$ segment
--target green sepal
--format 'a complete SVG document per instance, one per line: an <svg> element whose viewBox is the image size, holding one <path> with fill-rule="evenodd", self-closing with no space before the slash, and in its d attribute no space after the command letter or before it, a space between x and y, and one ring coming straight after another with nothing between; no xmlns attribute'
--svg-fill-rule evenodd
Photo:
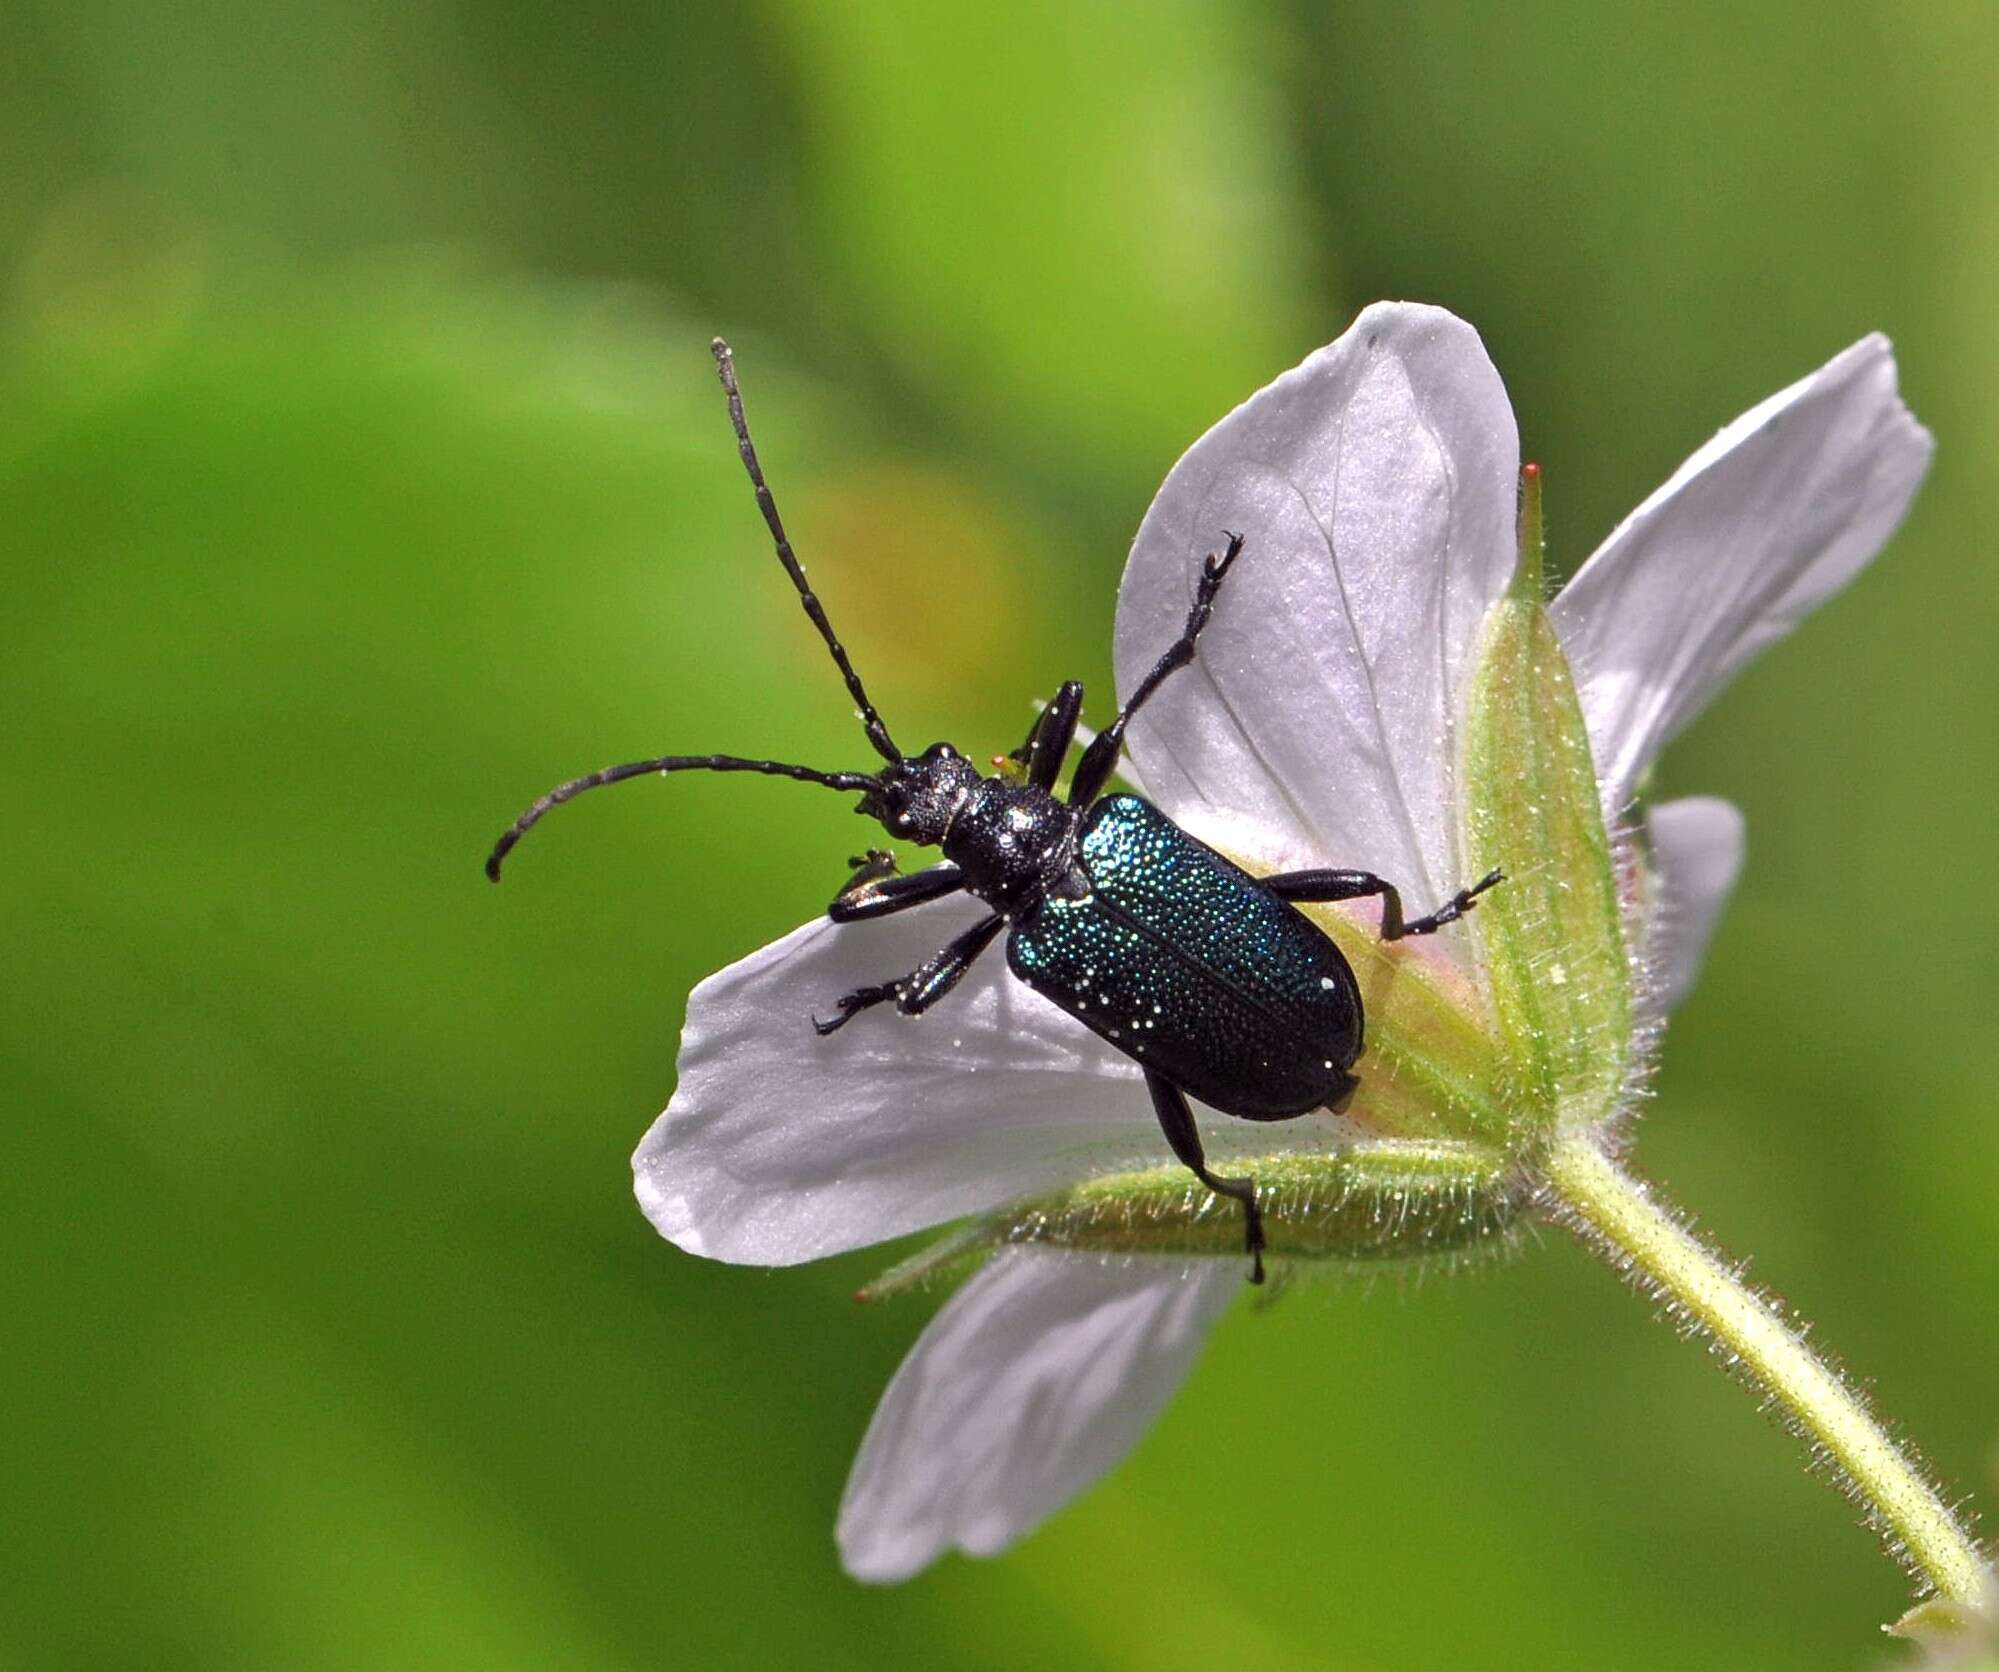
<svg viewBox="0 0 1999 1672"><path fill-rule="evenodd" d="M1507 1244L1522 1205L1508 1157L1492 1147L1468 1143L1362 1140L1326 1153L1228 1157L1225 1168L1256 1178L1271 1260L1367 1265L1497 1250ZM868 1301L958 1276L996 1247L1030 1245L1103 1254L1244 1257L1244 1226L1240 1205L1212 1194L1177 1163L1090 1179L1061 1192L1014 1205L966 1226L885 1273L856 1297Z"/></svg>
<svg viewBox="0 0 1999 1672"><path fill-rule="evenodd" d="M1992 1610L1951 1598L1932 1597L1907 1610L1896 1622L1882 1628L1887 1634L1917 1643L1933 1663L1949 1665L1961 1672L1987 1672L1988 1668L1999 1669L1999 1621Z"/></svg>
<svg viewBox="0 0 1999 1672"><path fill-rule="evenodd" d="M1480 937L1516 1142L1557 1127L1573 1130L1595 1125L1614 1111L1631 1069L1632 984L1612 847L1603 818L1588 734L1567 658L1543 602L1539 475L1523 472L1520 557L1513 584L1489 613L1465 704L1461 769L1462 842L1468 875L1501 869L1507 880L1481 899L1472 930Z"/></svg>
<svg viewBox="0 0 1999 1672"><path fill-rule="evenodd" d="M915 1290L954 1283L966 1276L992 1252L996 1244L988 1223L982 1220L962 1225L881 1273L855 1293L854 1299L861 1304L891 1298Z"/></svg>
<svg viewBox="0 0 1999 1672"><path fill-rule="evenodd" d="M1344 1112L1352 1122L1384 1137L1467 1141L1505 1147L1512 1139L1503 1060L1475 986L1456 969L1413 941L1383 943L1374 922L1340 906L1303 904L1299 908L1329 935L1352 967L1364 1001L1367 1050L1355 1069L1360 1085Z"/></svg>
<svg viewBox="0 0 1999 1672"><path fill-rule="evenodd" d="M1433 956L1416 940L1384 944L1371 917L1339 905L1301 903L1298 908L1334 941L1354 972L1365 1010L1367 1052L1357 1071L1360 1086L1343 1112L1352 1123L1379 1137L1508 1144L1513 1133L1504 1097L1503 1064L1477 987L1448 962ZM1254 876L1266 875L1273 868L1251 856L1223 849L1224 855Z"/></svg>

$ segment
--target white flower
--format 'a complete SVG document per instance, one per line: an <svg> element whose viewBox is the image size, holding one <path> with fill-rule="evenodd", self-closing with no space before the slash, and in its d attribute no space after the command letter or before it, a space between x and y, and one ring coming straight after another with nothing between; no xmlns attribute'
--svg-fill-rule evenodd
<svg viewBox="0 0 1999 1672"><path fill-rule="evenodd" d="M1198 565L1228 528L1247 540L1194 664L1171 678L1129 732L1129 778L1192 834L1261 867L1364 867L1397 883L1414 910L1429 910L1465 880L1459 783L1463 688L1490 607L1505 593L1516 566L1517 433L1503 386L1472 328L1435 307L1384 303L1212 428L1172 470L1139 530L1120 591L1115 647L1118 684L1127 691L1179 631ZM1113 1170L1169 1162L1136 1066L1010 976L994 955L928 1016L870 1015L826 1040L808 1022L842 992L911 969L984 908L958 900L846 928L818 919L702 983L690 998L677 1092L634 1156L637 1196L658 1230L685 1250L735 1262L789 1265L996 1209ZM1705 445L1613 533L1550 607L1574 673L1607 817L1624 816L1647 765L1746 661L1854 576L1893 531L1928 465L1932 442L1899 401L1890 346L1875 335L1746 414ZM953 1547L981 1555L1005 1549L1123 1457L1177 1386L1244 1276L1242 1259L1123 1258L1015 1246L998 1252L942 1309L891 1383L862 1447L838 1522L845 1565L863 1579L902 1579ZM1743 820L1727 802L1693 798L1653 808L1645 818L1652 881L1632 894L1656 1011L1685 993L1742 861ZM1209 1156L1336 1148L1344 1133L1330 1114L1255 1127L1205 1115ZM1438 980L1482 990L1478 936L1454 930L1412 950Z"/></svg>

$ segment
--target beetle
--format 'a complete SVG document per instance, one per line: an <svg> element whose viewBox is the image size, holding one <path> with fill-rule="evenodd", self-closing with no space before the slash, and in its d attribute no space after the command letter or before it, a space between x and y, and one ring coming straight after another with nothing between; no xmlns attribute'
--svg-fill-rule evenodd
<svg viewBox="0 0 1999 1672"><path fill-rule="evenodd" d="M1183 830L1141 796L1106 792L1131 721L1173 673L1188 664L1246 542L1236 533L1202 564L1186 624L1107 727L1085 746L1064 799L1057 782L1078 735L1084 687L1067 681L1041 711L1022 745L989 776L948 742L908 756L896 746L795 556L751 439L730 347L718 337L712 347L736 440L778 558L846 684L869 742L885 763L878 771L832 771L731 755L669 756L615 766L563 783L534 801L500 837L485 864L494 883L510 850L549 810L589 790L635 777L691 770L764 773L860 794L855 811L880 823L892 838L941 849L944 862L908 875L881 849L851 861L852 874L826 911L835 923L858 924L964 892L992 909L913 971L838 996L833 1017L812 1024L830 1038L863 1012L885 1004L915 1018L945 998L1004 930L1010 972L1140 1065L1161 1130L1175 1155L1207 1189L1242 1204L1252 1283L1263 1282L1264 1228L1254 1179L1211 1172L1189 1099L1249 1121L1286 1121L1318 1108L1343 1111L1360 1082L1351 1071L1364 1046L1364 1009L1354 973L1338 947L1297 905L1380 897L1383 941L1430 934L1461 917L1503 877L1495 870L1424 917L1406 918L1397 887L1365 869L1314 869L1257 878Z"/></svg>

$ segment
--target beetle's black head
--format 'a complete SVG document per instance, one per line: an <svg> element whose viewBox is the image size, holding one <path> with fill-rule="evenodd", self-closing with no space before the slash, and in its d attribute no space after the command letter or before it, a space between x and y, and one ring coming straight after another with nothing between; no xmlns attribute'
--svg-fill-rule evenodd
<svg viewBox="0 0 1999 1672"><path fill-rule="evenodd" d="M901 759L886 766L877 776L878 787L866 791L857 810L880 821L891 836L925 845L940 844L964 800L981 779L970 761L948 743L935 743L919 756Z"/></svg>

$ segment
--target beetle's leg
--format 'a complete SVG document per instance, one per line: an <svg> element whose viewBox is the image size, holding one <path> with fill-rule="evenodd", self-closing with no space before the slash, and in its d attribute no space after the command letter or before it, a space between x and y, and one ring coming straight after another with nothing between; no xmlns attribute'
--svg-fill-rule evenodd
<svg viewBox="0 0 1999 1672"><path fill-rule="evenodd" d="M829 905L827 914L834 922L852 922L888 915L959 891L964 885L963 872L955 865L945 863L905 876L873 871L866 864L857 869L856 875Z"/></svg>
<svg viewBox="0 0 1999 1672"><path fill-rule="evenodd" d="M1229 533L1226 551L1218 557L1211 554L1204 560L1193 603L1180 639L1168 649L1139 685L1113 722L1093 739L1083 755L1070 789L1069 804L1080 807L1097 800L1115 767L1129 722L1169 675L1193 660L1199 635L1207 623L1223 580L1243 548L1242 536Z"/></svg>
<svg viewBox="0 0 1999 1672"><path fill-rule="evenodd" d="M841 895L853 893L869 885L897 875L899 864L897 856L889 850L870 848L862 855L849 857L850 876L841 889Z"/></svg>
<svg viewBox="0 0 1999 1672"><path fill-rule="evenodd" d="M1252 1258L1251 1283L1261 1284L1265 1277L1262 1254L1265 1245L1261 1214L1254 1180L1247 1177L1222 1177L1209 1172L1195 1119L1183 1091L1157 1073L1147 1069L1145 1077L1159 1123L1175 1154L1209 1190L1242 1202L1246 1213L1246 1250Z"/></svg>
<svg viewBox="0 0 1999 1672"><path fill-rule="evenodd" d="M1328 869L1293 872L1258 879L1261 886L1292 902L1333 902L1378 895L1383 899L1380 935L1383 942L1432 933L1466 914L1476 905L1476 897L1505 879L1499 870L1492 871L1471 887L1460 889L1444 906L1421 918L1404 921L1401 898L1396 887L1373 873L1357 870Z"/></svg>
<svg viewBox="0 0 1999 1672"><path fill-rule="evenodd" d="M1083 686L1077 680L1064 683L1037 716L1023 745L1009 757L1021 768L1027 785L1044 790L1053 789L1075 738L1083 697Z"/></svg>
<svg viewBox="0 0 1999 1672"><path fill-rule="evenodd" d="M993 914L964 931L933 957L906 976L884 984L856 989L837 1000L838 1015L831 1021L814 1020L813 1025L822 1037L836 1031L856 1014L875 1005L892 1000L903 1015L916 1017L947 994L962 978L1006 922L1000 914Z"/></svg>

